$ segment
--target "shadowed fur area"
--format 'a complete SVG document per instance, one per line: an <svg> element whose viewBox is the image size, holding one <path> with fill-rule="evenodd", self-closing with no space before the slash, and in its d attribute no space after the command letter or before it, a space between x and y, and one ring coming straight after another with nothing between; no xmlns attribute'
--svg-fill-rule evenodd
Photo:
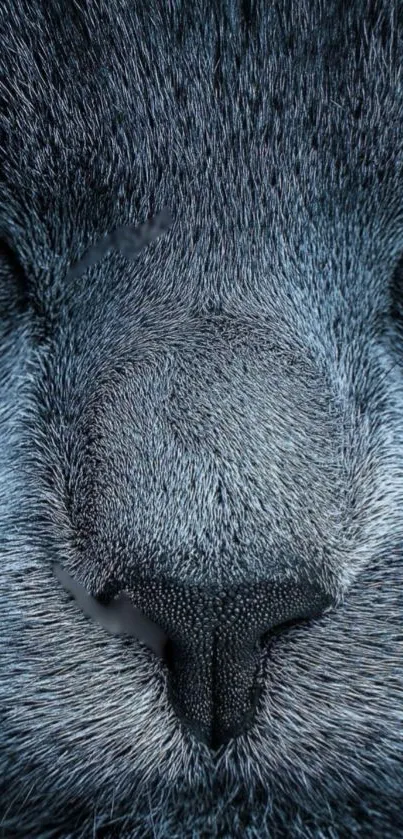
<svg viewBox="0 0 403 839"><path fill-rule="evenodd" d="M403 6L400 0L251 0L247 2L184 0L2 0L1 20L0 393L0 837L23 839L206 839L328 839L403 836Z"/></svg>

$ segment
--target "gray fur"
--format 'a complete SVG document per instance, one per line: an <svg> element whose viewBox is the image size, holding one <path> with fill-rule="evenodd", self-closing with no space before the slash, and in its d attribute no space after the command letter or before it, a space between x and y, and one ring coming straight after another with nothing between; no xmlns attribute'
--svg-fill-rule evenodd
<svg viewBox="0 0 403 839"><path fill-rule="evenodd" d="M0 823L3 836L76 839L94 836L331 839L349 835L403 837L403 515L403 290L402 3L398 0L279 0L275 2L138 2L131 0L4 0L1 12L2 160L0 316ZM51 571L56 560L90 593L102 599L129 588L138 573L188 589L228 591L235 585L291 585L306 576L332 599L332 610L269 637L260 656L265 685L255 721L244 734L213 752L183 727L169 699L165 663L135 637L114 637L80 611ZM113 250L79 276L72 268L98 242L120 228L136 229L166 207L172 212L172 228L136 254Z"/></svg>

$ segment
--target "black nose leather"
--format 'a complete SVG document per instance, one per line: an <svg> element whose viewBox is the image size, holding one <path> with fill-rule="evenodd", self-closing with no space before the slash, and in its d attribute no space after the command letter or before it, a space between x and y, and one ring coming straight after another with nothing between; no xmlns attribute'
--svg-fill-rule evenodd
<svg viewBox="0 0 403 839"><path fill-rule="evenodd" d="M143 577L139 574L125 587L129 594L122 593L106 607L93 597L59 565L55 564L54 571L63 586L72 593L83 610L113 633L128 633L139 638L165 660L168 668L168 695L173 709L184 727L212 749L217 749L231 739L245 733L253 723L261 688L258 680L262 649L261 638L285 623L297 619L317 616L333 604L330 596L309 583L279 582L262 582L250 585L241 585L219 593L196 586L184 585L174 581ZM109 587L109 598L124 584L114 582L115 592Z"/></svg>
<svg viewBox="0 0 403 839"><path fill-rule="evenodd" d="M179 591L177 585L168 592L161 586L161 602L165 601L164 613L157 608L153 614L166 631L169 638L166 650L169 671L168 692L172 706L184 726L201 741L214 750L233 738L245 733L253 723L262 687L259 683L259 672L262 655L262 638L282 624L294 619L311 617L321 614L330 604L330 598L311 586L297 586L293 584L258 583L254 585L239 586L221 595L213 595L189 588Z"/></svg>

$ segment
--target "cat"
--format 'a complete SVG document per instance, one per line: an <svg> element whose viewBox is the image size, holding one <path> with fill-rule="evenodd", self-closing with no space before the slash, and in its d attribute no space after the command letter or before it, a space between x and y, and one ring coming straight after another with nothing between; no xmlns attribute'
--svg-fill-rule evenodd
<svg viewBox="0 0 403 839"><path fill-rule="evenodd" d="M233 2L107 0L5 0L2 9L1 89L2 171L0 293L0 642L0 835L37 839L108 837L331 839L349 836L403 837L403 170L402 3L398 0L288 0Z"/></svg>

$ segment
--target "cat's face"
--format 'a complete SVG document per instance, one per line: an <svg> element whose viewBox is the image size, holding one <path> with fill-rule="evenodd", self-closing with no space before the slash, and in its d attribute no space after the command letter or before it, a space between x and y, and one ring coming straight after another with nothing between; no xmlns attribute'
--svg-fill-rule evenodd
<svg viewBox="0 0 403 839"><path fill-rule="evenodd" d="M242 20L220 12L222 31L208 9L129 8L60 11L54 2L35 17L18 3L8 12L7 61L16 63L8 87L9 135L3 208L5 231L0 274L1 388L0 611L1 812L6 835L55 836L335 836L362 827L391 837L401 822L403 677L402 668L403 404L400 254L403 250L398 25L393 14L340 9L283 5L282 11L243 9ZM124 226L142 223L164 206L173 214L157 239L139 250ZM122 247L70 271L91 245L118 228Z"/></svg>

